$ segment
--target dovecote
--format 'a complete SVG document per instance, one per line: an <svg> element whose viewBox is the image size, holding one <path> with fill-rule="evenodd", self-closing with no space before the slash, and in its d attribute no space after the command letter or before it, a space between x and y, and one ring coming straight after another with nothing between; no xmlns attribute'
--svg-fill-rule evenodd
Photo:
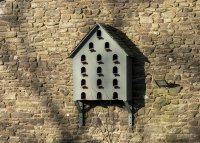
<svg viewBox="0 0 200 143"><path fill-rule="evenodd" d="M107 25L103 24L96 24L77 46L71 54L70 56L73 60L73 101L83 101L88 100L86 101L103 100L101 101L108 100L120 100L126 102L132 101L132 64L131 59L132 55L130 47L116 34L116 32Z"/></svg>

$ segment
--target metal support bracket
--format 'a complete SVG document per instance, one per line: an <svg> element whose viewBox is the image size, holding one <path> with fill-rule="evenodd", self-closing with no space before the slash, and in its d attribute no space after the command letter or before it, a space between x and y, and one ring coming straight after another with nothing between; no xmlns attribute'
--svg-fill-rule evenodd
<svg viewBox="0 0 200 143"><path fill-rule="evenodd" d="M124 102L126 107L128 111L128 121L130 128L133 124L133 117L132 108L132 104L131 106L128 102Z"/></svg>
<svg viewBox="0 0 200 143"><path fill-rule="evenodd" d="M80 126L84 126L84 102L80 101L75 101L75 104L78 110L79 114L79 124Z"/></svg>
<svg viewBox="0 0 200 143"><path fill-rule="evenodd" d="M84 110L85 112L84 107L84 102L82 101L75 101L75 104L78 110L79 114L79 124L80 126L84 126L85 125L84 114ZM130 104L126 101L127 102L124 102L126 107L128 111L128 123L131 128L133 124L133 116L132 109L132 105Z"/></svg>

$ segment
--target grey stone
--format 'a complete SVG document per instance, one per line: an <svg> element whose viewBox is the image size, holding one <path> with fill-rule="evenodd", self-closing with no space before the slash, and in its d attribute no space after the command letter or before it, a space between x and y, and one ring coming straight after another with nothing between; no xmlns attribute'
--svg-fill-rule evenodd
<svg viewBox="0 0 200 143"><path fill-rule="evenodd" d="M154 104L154 107L160 109L164 106L168 105L172 102L170 100L164 97L157 97Z"/></svg>

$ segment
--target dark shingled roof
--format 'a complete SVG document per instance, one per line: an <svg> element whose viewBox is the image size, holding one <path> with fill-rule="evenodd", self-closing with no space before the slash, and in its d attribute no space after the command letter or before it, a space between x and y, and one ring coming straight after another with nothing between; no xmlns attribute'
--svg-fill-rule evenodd
<svg viewBox="0 0 200 143"><path fill-rule="evenodd" d="M119 44L119 45L125 52L128 56L133 57L134 54L133 49L133 44L131 44L130 40L128 40L124 33L123 33L117 29L108 25L104 24L96 24L88 34L86 34L86 35L75 48L69 56L69 57L73 58L76 54L85 44L94 33L101 27L106 31L108 35L110 35L111 38Z"/></svg>

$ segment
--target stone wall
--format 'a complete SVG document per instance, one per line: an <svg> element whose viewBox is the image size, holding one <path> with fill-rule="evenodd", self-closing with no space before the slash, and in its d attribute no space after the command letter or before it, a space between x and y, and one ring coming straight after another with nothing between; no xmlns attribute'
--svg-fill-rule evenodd
<svg viewBox="0 0 200 143"><path fill-rule="evenodd" d="M200 143L200 78L199 74L200 70L200 1L196 0L0 0L0 143L71 143L108 142L112 139L112 143L116 140L121 143ZM86 126L79 128L78 121L78 112L72 100L72 63L68 56L73 49L96 22L105 23L111 25L125 33L130 40L134 43L141 56L134 58L134 77L133 81L134 85L134 123L133 128L128 128L127 117L128 113L124 106L104 106L101 102L101 106L97 106L89 110L86 115ZM164 77L167 81L182 86L181 90L177 86L170 89L158 88L153 81Z"/></svg>

